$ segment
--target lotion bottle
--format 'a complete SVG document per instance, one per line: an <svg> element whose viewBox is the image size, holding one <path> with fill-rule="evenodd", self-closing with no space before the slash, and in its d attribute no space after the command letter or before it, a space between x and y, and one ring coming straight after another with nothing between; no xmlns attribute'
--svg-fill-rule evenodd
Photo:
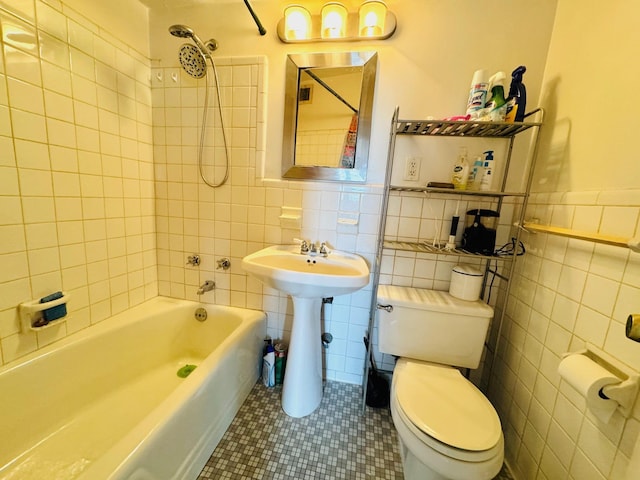
<svg viewBox="0 0 640 480"><path fill-rule="evenodd" d="M466 189L469 173L469 166L467 160L467 151L465 147L460 147L460 152L453 170L452 177L452 184L454 185L454 189L459 190L464 190Z"/></svg>
<svg viewBox="0 0 640 480"><path fill-rule="evenodd" d="M480 186L480 191L489 191L492 189L493 173L494 166L493 150L483 152L485 156L482 175Z"/></svg>
<svg viewBox="0 0 640 480"><path fill-rule="evenodd" d="M477 155L472 166L470 166L470 170L468 178L467 187L468 190L479 190L480 184L482 178L483 168L484 163L481 155Z"/></svg>

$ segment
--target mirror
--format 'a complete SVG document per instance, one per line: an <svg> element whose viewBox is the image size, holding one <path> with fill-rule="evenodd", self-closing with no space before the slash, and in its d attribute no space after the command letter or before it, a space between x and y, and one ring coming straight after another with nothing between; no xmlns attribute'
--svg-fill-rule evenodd
<svg viewBox="0 0 640 480"><path fill-rule="evenodd" d="M337 53L316 53L288 55L286 69L282 173L284 178L362 182L366 180L374 89L378 55L374 52L341 52Z"/></svg>

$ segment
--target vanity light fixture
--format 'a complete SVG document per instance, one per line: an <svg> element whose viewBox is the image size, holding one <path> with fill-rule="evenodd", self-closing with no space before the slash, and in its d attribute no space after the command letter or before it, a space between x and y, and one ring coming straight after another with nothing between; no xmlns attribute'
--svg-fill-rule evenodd
<svg viewBox="0 0 640 480"><path fill-rule="evenodd" d="M277 30L279 39L285 43L304 43L324 41L351 41L380 40L390 38L395 32L397 24L395 15L389 11L383 0L366 0L360 6L358 12L349 12L342 3L332 1L325 4L319 13L312 14L304 7L297 4L287 6L284 11L284 17L278 22Z"/></svg>

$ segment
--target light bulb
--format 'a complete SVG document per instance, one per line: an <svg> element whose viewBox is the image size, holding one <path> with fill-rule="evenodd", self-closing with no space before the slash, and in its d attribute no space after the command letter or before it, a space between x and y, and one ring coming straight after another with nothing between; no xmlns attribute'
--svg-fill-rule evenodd
<svg viewBox="0 0 640 480"><path fill-rule="evenodd" d="M286 38L289 40L302 40L310 38L311 24L311 17L308 11L304 7L297 5L291 5L285 9L284 15L285 17L285 29L284 33Z"/></svg>
<svg viewBox="0 0 640 480"><path fill-rule="evenodd" d="M369 0L362 4L359 10L359 35L362 37L370 37L379 36L384 33L385 20L387 11L387 7L382 1L376 0Z"/></svg>
<svg viewBox="0 0 640 480"><path fill-rule="evenodd" d="M341 38L345 36L347 13L347 9L341 4L336 2L326 3L322 10L322 23L321 34L322 38Z"/></svg>

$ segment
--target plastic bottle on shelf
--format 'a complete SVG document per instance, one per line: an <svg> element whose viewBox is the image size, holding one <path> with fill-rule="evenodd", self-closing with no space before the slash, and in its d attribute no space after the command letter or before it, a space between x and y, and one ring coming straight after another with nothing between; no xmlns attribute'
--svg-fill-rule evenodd
<svg viewBox="0 0 640 480"><path fill-rule="evenodd" d="M466 190L467 184L469 173L469 166L467 160L467 151L465 147L460 147L460 152L453 170L452 177L452 184L454 185L454 189L459 190Z"/></svg>
<svg viewBox="0 0 640 480"><path fill-rule="evenodd" d="M481 155L477 155L475 159L473 164L470 168L467 184L467 190L479 190L481 180L483 171L483 160Z"/></svg>
<svg viewBox="0 0 640 480"><path fill-rule="evenodd" d="M494 164L493 150L483 152L485 157L483 164L483 168L482 175L480 183L480 191L490 191L492 187Z"/></svg>
<svg viewBox="0 0 640 480"><path fill-rule="evenodd" d="M479 111L484 108L486 103L489 85L486 78L486 71L482 69L475 71L472 80L469 93L467 105L466 114L472 116Z"/></svg>
<svg viewBox="0 0 640 480"><path fill-rule="evenodd" d="M504 94L504 85L506 78L505 72L499 71L490 78L489 82L490 86L491 96L485 107L486 114L491 121L505 121L506 105L506 100Z"/></svg>
<svg viewBox="0 0 640 480"><path fill-rule="evenodd" d="M526 71L526 66L518 66L512 73L512 79L507 100L507 108L505 121L511 123L515 121L518 122L523 122L526 108L526 90L525 86L522 82L523 75Z"/></svg>

